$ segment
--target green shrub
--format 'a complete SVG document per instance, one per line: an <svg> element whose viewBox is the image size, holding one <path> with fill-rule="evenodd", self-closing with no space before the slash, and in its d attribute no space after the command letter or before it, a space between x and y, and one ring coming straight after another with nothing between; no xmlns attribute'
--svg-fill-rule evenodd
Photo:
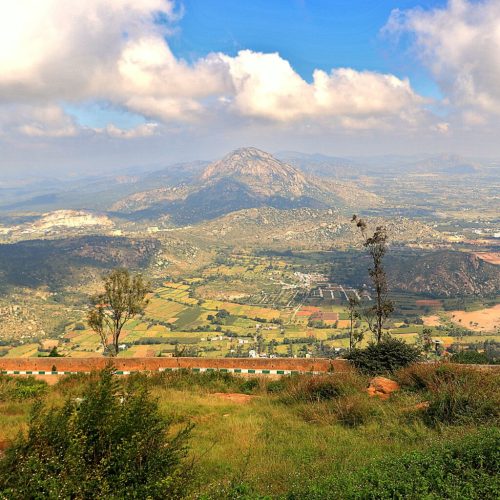
<svg viewBox="0 0 500 500"><path fill-rule="evenodd" d="M240 385L239 390L243 393L247 394L251 394L253 392L260 386L260 381L256 378L251 378L243 381Z"/></svg>
<svg viewBox="0 0 500 500"><path fill-rule="evenodd" d="M165 371L152 374L133 374L130 378L133 380L140 380L142 384L149 384L153 386L166 387L183 390L197 388L207 391L214 392L238 392L241 382L241 378L230 373L217 370L198 373L192 371L188 369L181 369L170 372Z"/></svg>
<svg viewBox="0 0 500 500"><path fill-rule="evenodd" d="M464 437L461 441L438 446L423 452L413 452L376 462L365 468L351 472L345 472L339 477L316 483L308 484L304 490L291 493L286 497L290 500L333 499L337 500L372 499L439 499L444 498L452 500L497 500L500 494L500 431L494 428L483 430L475 435Z"/></svg>
<svg viewBox="0 0 500 500"><path fill-rule="evenodd" d="M98 383L88 385L81 399L69 398L62 408L49 408L38 402L33 408L27 436L20 436L15 444L7 450L6 455L0 462L0 493L3 498L17 499L36 498L179 498L183 495L187 479L187 470L182 460L186 453L186 440L190 431L189 427L181 431L174 437L168 437L169 423L160 416L156 401L151 400L147 391L130 386L122 391L110 368L101 373Z"/></svg>
<svg viewBox="0 0 500 500"><path fill-rule="evenodd" d="M490 360L488 358L484 353L480 353L474 350L467 350L455 354L451 356L450 361L454 363L463 364L490 364Z"/></svg>
<svg viewBox="0 0 500 500"><path fill-rule="evenodd" d="M285 381L281 379L276 379L278 380L272 380L267 382L266 385L266 391L270 393L279 393L284 391L286 387L286 385Z"/></svg>
<svg viewBox="0 0 500 500"><path fill-rule="evenodd" d="M19 400L24 400L38 397L42 395L46 392L48 386L43 380L38 380L31 376L26 377L22 376L18 376L10 377L12 376L0 375L0 401Z"/></svg>
<svg viewBox="0 0 500 500"><path fill-rule="evenodd" d="M363 349L355 349L346 355L346 359L350 360L357 369L366 374L373 375L392 373L398 369L409 365L416 362L420 357L420 351L415 347L410 345L399 339L390 338L384 340L377 344L372 343Z"/></svg>

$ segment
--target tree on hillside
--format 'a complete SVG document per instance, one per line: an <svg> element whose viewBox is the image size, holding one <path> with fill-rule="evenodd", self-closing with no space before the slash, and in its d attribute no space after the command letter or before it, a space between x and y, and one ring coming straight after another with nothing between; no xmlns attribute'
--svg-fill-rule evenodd
<svg viewBox="0 0 500 500"><path fill-rule="evenodd" d="M104 292L91 297L91 307L87 315L89 325L100 337L105 353L115 357L118 353L120 335L125 324L136 315L143 313L148 301L146 297L149 290L149 285L140 274L132 276L127 269L119 268L112 271L103 278Z"/></svg>
<svg viewBox="0 0 500 500"><path fill-rule="evenodd" d="M416 344L425 355L427 356L433 349L432 329L427 328L423 328L422 331L418 333Z"/></svg>
<svg viewBox="0 0 500 500"><path fill-rule="evenodd" d="M348 311L350 327L349 334L349 352L356 348L357 344L363 340L364 336L364 332L360 331L354 329L356 322L360 317L359 309L360 301L354 294L351 294L348 299Z"/></svg>
<svg viewBox="0 0 500 500"><path fill-rule="evenodd" d="M381 342L383 335L383 329L388 318L394 310L393 302L388 297L388 287L387 276L383 264L383 260L388 248L388 240L387 231L384 226L377 226L372 236L367 234L367 223L356 215L353 215L352 221L360 231L364 240L363 245L368 251L374 265L368 269L369 273L375 292L375 304L365 311L365 318L368 324L368 327L373 334L377 343Z"/></svg>

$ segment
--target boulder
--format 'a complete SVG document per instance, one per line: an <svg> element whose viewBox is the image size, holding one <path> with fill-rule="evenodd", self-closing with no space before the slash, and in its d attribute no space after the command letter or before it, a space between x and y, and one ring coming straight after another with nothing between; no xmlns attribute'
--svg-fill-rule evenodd
<svg viewBox="0 0 500 500"><path fill-rule="evenodd" d="M397 382L387 378L383 377L375 377L370 380L370 384L367 391L370 396L377 396L383 399L389 398L392 393L401 389Z"/></svg>

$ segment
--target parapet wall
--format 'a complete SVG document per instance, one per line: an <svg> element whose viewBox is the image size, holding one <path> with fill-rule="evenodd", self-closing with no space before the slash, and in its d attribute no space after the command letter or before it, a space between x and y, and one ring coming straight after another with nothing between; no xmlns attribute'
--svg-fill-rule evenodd
<svg viewBox="0 0 500 500"><path fill-rule="evenodd" d="M27 372L66 373L88 372L102 369L110 363L119 371L125 372L146 371L158 371L183 368L204 371L212 369L242 373L254 373L298 372L302 373L343 372L348 371L352 368L347 360L332 360L317 358L202 358L108 358L101 357L89 358L34 358L0 358L0 371L9 373L16 372Z"/></svg>

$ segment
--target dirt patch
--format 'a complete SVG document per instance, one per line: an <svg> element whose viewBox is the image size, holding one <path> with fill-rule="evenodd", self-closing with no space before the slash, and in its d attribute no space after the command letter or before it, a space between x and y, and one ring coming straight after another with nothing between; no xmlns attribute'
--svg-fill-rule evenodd
<svg viewBox="0 0 500 500"><path fill-rule="evenodd" d="M470 312L462 311L451 311L449 314L450 319L455 323L473 331L484 332L494 332L496 328L500 328L500 304L498 304L493 307Z"/></svg>
<svg viewBox="0 0 500 500"><path fill-rule="evenodd" d="M253 396L245 394L237 393L213 393L212 395L218 398L230 401L234 403L240 404L244 404L250 402Z"/></svg>
<svg viewBox="0 0 500 500"><path fill-rule="evenodd" d="M432 315L428 316L422 317L423 322L425 326L439 326L441 323L440 317L437 315Z"/></svg>
<svg viewBox="0 0 500 500"><path fill-rule="evenodd" d="M480 259L489 263L496 265L500 265L500 252L478 252L474 254Z"/></svg>

